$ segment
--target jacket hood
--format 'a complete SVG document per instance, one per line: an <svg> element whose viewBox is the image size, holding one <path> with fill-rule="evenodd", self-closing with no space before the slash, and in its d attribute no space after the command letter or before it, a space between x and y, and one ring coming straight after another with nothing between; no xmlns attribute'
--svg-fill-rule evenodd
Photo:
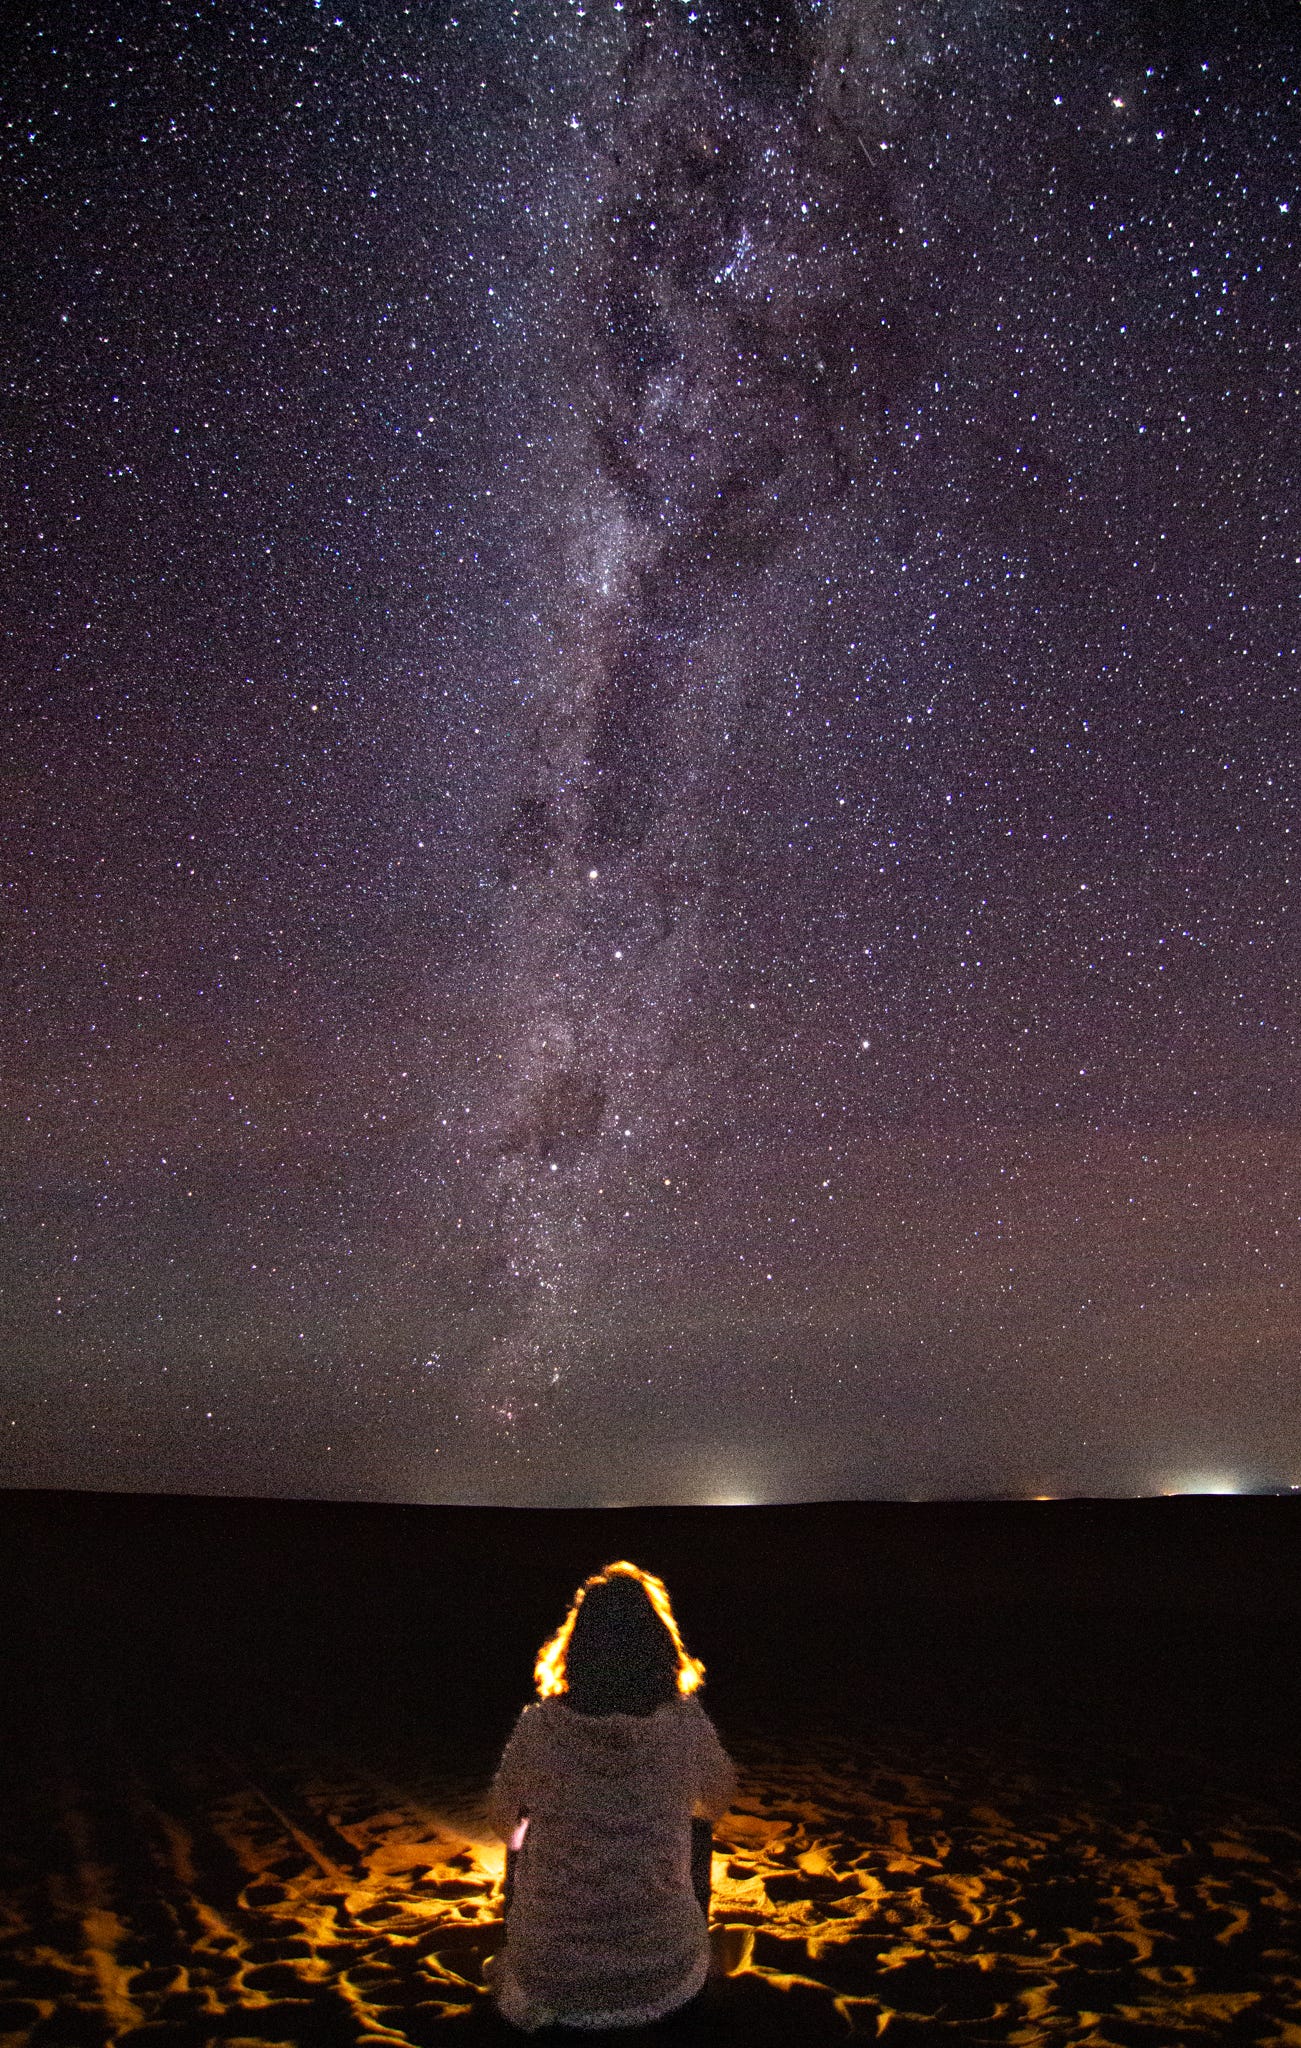
<svg viewBox="0 0 1301 2048"><path fill-rule="evenodd" d="M596 1753L625 1751L654 1740L666 1716L675 1713L678 1702L667 1701L646 1716L614 1712L602 1715L582 1714L566 1705L561 1696L545 1702L545 1709L564 1730L566 1736L587 1746Z"/></svg>

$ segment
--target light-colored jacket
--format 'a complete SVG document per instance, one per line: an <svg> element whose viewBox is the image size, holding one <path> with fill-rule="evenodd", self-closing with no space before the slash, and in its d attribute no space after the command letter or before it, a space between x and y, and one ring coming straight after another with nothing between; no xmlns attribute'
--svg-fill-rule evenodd
<svg viewBox="0 0 1301 2048"><path fill-rule="evenodd" d="M590 2028L648 2023L688 2001L705 1981L709 1960L708 1926L690 1879L690 1822L697 1811L717 1821L735 1793L735 1771L706 1712L693 1697L677 1697L647 1716L579 1714L556 1696L524 1708L505 1748L490 1796L493 1826L508 1840L525 1812L530 1822L517 1858L505 1948L495 1965L492 1988L505 2018L528 2032L555 2022Z"/></svg>

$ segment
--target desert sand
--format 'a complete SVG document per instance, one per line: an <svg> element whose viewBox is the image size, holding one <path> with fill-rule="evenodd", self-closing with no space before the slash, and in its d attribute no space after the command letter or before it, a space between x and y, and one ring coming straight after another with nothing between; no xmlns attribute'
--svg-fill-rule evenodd
<svg viewBox="0 0 1301 2048"><path fill-rule="evenodd" d="M0 1497L9 1670L0 1823L0 2043L321 2044L521 2041L493 2011L481 1965L500 1946L503 1849L484 1821L485 1785L527 1685L533 1655L587 1569L625 1555L666 1577L687 1643L708 1665L704 1701L741 1768L740 1794L715 1833L712 1916L719 1968L700 2003L677 2021L610 2041L1070 2043L1072 2048L1233 2040L1301 2045L1301 1778L1295 1760L1299 1502L1264 1500L531 1512L13 1494Z"/></svg>

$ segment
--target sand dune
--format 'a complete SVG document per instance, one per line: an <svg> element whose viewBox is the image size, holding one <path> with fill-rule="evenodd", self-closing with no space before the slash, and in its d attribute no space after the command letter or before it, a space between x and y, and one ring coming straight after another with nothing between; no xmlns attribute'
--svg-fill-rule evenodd
<svg viewBox="0 0 1301 2048"><path fill-rule="evenodd" d="M311 1504L0 1495L0 1639L7 1656L0 1726L0 2048L99 2048L122 2041L188 2048L518 2042L494 2013L481 1969L500 1945L503 1850L486 1825L483 1800L495 1758L528 1687L532 1659L582 1575L612 1556L633 1556L668 1579L689 1645L708 1661L706 1703L742 1770L738 1800L716 1830L713 1913L719 1969L699 2005L665 2028L608 2037L762 2048L853 2039L1121 2048L1232 2041L1301 2048L1301 1780L1293 1739L1301 1710L1296 1543L1301 1502L1063 1503L1061 1509L856 1507L535 1515Z"/></svg>
<svg viewBox="0 0 1301 2048"><path fill-rule="evenodd" d="M836 1745L739 1744L743 1789L716 1833L714 1918L721 1973L680 2031L719 2041L944 2040L1105 2048L1218 2039L1301 2044L1301 1833L1268 1807L1208 1793L1176 1810L1107 1784L1071 1784L1051 1762L1018 1766L897 1733L863 1756ZM6 1817L0 1969L0 2042L17 2043L312 2044L518 2039L495 2018L480 1970L500 1942L501 1849L482 1819L483 1782L446 1775L403 1783L345 1756L274 1757L214 1748L143 1774L124 1766L83 1781L57 1771L27 1785Z"/></svg>

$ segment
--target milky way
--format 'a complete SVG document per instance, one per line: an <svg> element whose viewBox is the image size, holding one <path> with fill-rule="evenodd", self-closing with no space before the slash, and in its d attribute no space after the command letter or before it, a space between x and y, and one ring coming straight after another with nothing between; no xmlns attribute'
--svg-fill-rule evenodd
<svg viewBox="0 0 1301 2048"><path fill-rule="evenodd" d="M651 10L617 40L607 77L587 80L588 102L607 109L584 127L589 157L567 228L569 276L558 288L574 370L570 397L574 421L542 639L524 694L525 770L501 836L502 878L509 891L503 1000L510 1036L495 1137L496 1224L517 1309L498 1367L502 1415L512 1417L533 1376L557 1385L571 1357L590 1354L594 1289L618 1289L601 1220L628 1145L664 1147L672 1126L693 1134L718 1113L720 1079L684 1044L686 1013L708 1000L704 984L723 944L714 887L727 858L725 763L734 725L772 718L772 678L733 604L736 590L788 551L810 507L842 499L861 473L889 384L890 308L903 291L890 251L885 183L869 153L885 129L876 105L847 82L870 77L867 55L852 32L809 32L803 75L750 87L735 32L690 33Z"/></svg>
<svg viewBox="0 0 1301 2048"><path fill-rule="evenodd" d="M1296 15L1291 11L948 4L572 4L168 10L159 0L122 21L78 3L35 14L15 40L4 143L16 282L7 317L7 779L9 1292L0 1477L46 1483L513 1501L1106 1490L1301 1481L1295 826L1297 675Z"/></svg>

